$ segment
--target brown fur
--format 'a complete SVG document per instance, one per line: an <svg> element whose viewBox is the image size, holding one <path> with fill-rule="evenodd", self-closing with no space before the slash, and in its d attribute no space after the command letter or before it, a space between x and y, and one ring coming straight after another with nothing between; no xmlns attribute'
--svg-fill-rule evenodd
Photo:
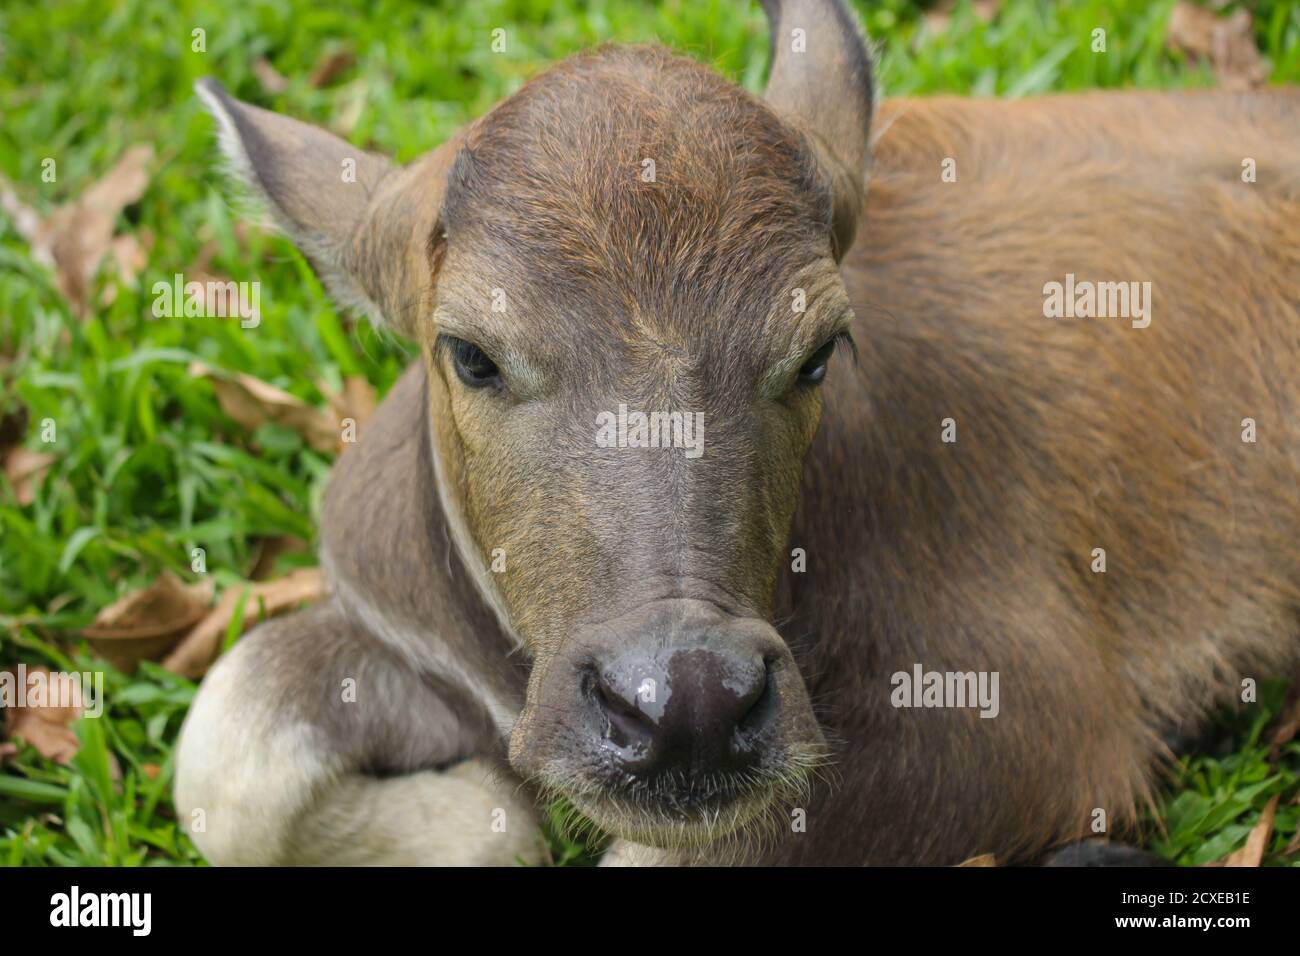
<svg viewBox="0 0 1300 956"><path fill-rule="evenodd" d="M946 99L889 103L881 110L865 224L844 269L857 317L860 364L829 384L819 437L810 455L793 542L817 542L816 572L795 581L792 632L810 634L803 664L813 699L829 702L823 721L848 745L841 796L829 799L821 825L838 832L870 832L865 859L951 861L976 852L1030 853L1085 830L1096 806L1120 823L1148 791L1161 750L1159 732L1198 720L1239 691L1241 679L1282 672L1296 663L1300 600L1300 286L1300 96L1280 90L1256 94L1097 94L1012 103ZM939 670L1000 670L1004 708L996 721L959 711L893 710L878 691L885 676L918 661ZM1070 272L1082 277L1153 280L1153 323L1138 330L1122 319L1044 319L1042 285ZM859 845L836 854L830 840L815 847L790 841L791 859L862 859ZM1240 440L1244 416L1272 434L1251 445ZM958 157L958 182L942 183L937 172L944 157ZM1259 182L1240 181L1241 159L1258 159ZM940 444L940 420L957 421L958 442ZM1095 546L1107 549L1107 574L1089 570Z"/></svg>

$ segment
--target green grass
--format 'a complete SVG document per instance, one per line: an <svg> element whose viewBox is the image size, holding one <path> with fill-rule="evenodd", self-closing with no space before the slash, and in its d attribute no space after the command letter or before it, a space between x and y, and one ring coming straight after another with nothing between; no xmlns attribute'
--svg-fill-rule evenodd
<svg viewBox="0 0 1300 956"><path fill-rule="evenodd" d="M762 87L768 38L759 6L740 0L455 2L420 5L404 0L318 4L297 0L243 3L8 0L0 9L0 173L40 212L78 196L134 143L151 142L159 154L147 194L124 213L118 229L154 237L139 287L77 321L9 221L0 215L0 413L26 406L33 424L50 417L58 426L57 459L31 505L21 507L0 477L0 664L20 660L63 669L99 668L75 633L112 600L170 568L188 578L190 548L202 547L220 588L246 579L261 536L294 535L314 543L321 491L331 461L286 429L267 426L250 435L222 415L210 384L187 375L190 360L247 373L323 405L316 383L362 374L383 392L409 359L409 348L335 311L299 254L284 240L254 232L241 240L214 158L212 124L190 92L195 78L214 74L237 96L326 125L364 89L365 105L349 137L407 160L432 146L553 60L600 41L663 41L712 64L754 91ZM109 671L107 716L79 722L82 750L69 768L50 764L28 750L0 771L0 861L12 864L192 864L200 861L171 808L172 746L195 686L148 665L131 678ZM942 91L1011 96L1096 87L1210 86L1212 74L1166 51L1163 32L1172 2L1006 0L996 21L982 24L963 3L941 38L923 33L917 3L886 0L858 8L882 50L881 85L888 96ZM1273 768L1259 737L1280 702L1272 689L1261 705L1230 721L1208 751L1183 763L1160 812L1166 831L1151 846L1182 863L1205 862L1239 845L1270 795L1282 794L1271 861L1297 828L1297 745ZM214 319L153 319L151 283L189 270L206 242L216 243L212 272L262 283L262 324L253 333ZM1295 2L1254 3L1259 46L1273 65L1273 82L1300 83L1300 9ZM312 89L305 79L323 52L343 44L355 54L356 63L326 89ZM291 82L281 94L265 95L251 69L263 55ZM1096 26L1108 30L1107 54L1092 54L1087 40ZM557 855L576 862L584 849L555 838ZM507 29L507 52L491 53L490 31ZM191 30L206 29L207 52L191 52ZM57 160L57 182L41 181L45 157ZM110 777L110 753L121 767L120 781Z"/></svg>
<svg viewBox="0 0 1300 956"><path fill-rule="evenodd" d="M1221 858L1241 846L1265 805L1274 796L1280 797L1265 863L1300 865L1295 855L1286 858L1282 852L1300 827L1300 741L1293 740L1284 747L1275 762L1270 762L1270 726L1284 703L1286 687L1281 681L1264 685L1259 706L1244 707L1240 713L1221 715L1199 744L1199 753L1182 758L1156 819L1150 821L1149 847L1159 854L1184 865L1202 865Z"/></svg>

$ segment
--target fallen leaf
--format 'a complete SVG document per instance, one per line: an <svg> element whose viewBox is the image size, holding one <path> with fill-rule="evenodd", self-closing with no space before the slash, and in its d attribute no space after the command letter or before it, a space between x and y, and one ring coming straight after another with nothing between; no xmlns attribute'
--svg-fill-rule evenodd
<svg viewBox="0 0 1300 956"><path fill-rule="evenodd" d="M4 472L14 490L15 498L20 506L30 505L34 500L36 487L43 479L46 472L55 459L54 454L32 451L22 447L17 447L8 451L4 456Z"/></svg>
<svg viewBox="0 0 1300 956"><path fill-rule="evenodd" d="M252 71L265 92L272 95L282 93L288 88L289 82L265 57L260 57L252 63Z"/></svg>
<svg viewBox="0 0 1300 956"><path fill-rule="evenodd" d="M125 673L133 672L141 660L158 660L174 647L207 614L212 602L214 588L211 578L189 586L170 571L165 571L151 585L126 595L101 611L82 633L95 652Z"/></svg>
<svg viewBox="0 0 1300 956"><path fill-rule="evenodd" d="M1256 43L1251 13L1239 8L1227 17L1218 16L1214 11L1184 0L1180 0L1171 12L1166 35L1167 45L1195 59L1208 59L1222 87L1231 90L1245 90L1262 86L1268 78L1268 69L1261 60Z"/></svg>
<svg viewBox="0 0 1300 956"><path fill-rule="evenodd" d="M957 0L945 0L935 7L923 14L922 21L926 29L932 33L941 33L948 28ZM991 22L997 14L1001 0L975 0L971 5L972 11L977 19L986 23Z"/></svg>
<svg viewBox="0 0 1300 956"><path fill-rule="evenodd" d="M305 541L295 536L281 535L263 537L259 542L253 569L249 575L249 579L255 581L264 581L272 576L278 558L285 554L305 552L307 546Z"/></svg>
<svg viewBox="0 0 1300 956"><path fill-rule="evenodd" d="M0 207L13 219L16 229L28 242L34 259L55 271L56 286L76 315L84 318L88 311L90 287L102 261L112 248L117 218L127 206L140 199L149 184L148 169L154 158L153 146L145 144L131 147L105 176L87 188L79 198L56 209L44 219L21 202L8 184L0 182Z"/></svg>
<svg viewBox="0 0 1300 956"><path fill-rule="evenodd" d="M207 316L241 318L232 312L225 289L231 281L230 277L212 269L212 263L218 251L218 242L209 238L201 247L193 264L182 273L184 296L188 299L191 283L197 283L203 294L203 314ZM241 222L234 231L242 249L247 236L245 224ZM178 310L183 306L177 305Z"/></svg>
<svg viewBox="0 0 1300 956"><path fill-rule="evenodd" d="M83 714L80 683L70 682L63 685L73 689L74 700L70 706L8 706L4 708L4 724L7 737L21 739L36 749L42 756L63 764L68 764L79 748L79 741L69 725ZM29 687L32 674L43 673L48 679L52 671L42 666L27 666L26 671ZM4 757L17 754L17 747L5 747ZM16 681L18 672L14 665L0 669L14 675Z"/></svg>
<svg viewBox="0 0 1300 956"><path fill-rule="evenodd" d="M342 392L335 392L325 381L318 381L317 386L326 399L334 416L334 432L339 452L359 440L362 429L373 414L377 406L376 390L364 376L349 376L344 380ZM347 427L350 419L352 428Z"/></svg>
<svg viewBox="0 0 1300 956"><path fill-rule="evenodd" d="M345 379L344 386L345 407L352 417L361 425L366 424L373 414L377 406L377 400L375 388L364 376L350 376Z"/></svg>
<svg viewBox="0 0 1300 956"><path fill-rule="evenodd" d="M118 275L123 284L133 286L136 278L147 262L147 248L152 245L152 235L146 230L141 230L142 240L131 234L124 234L113 237L109 252L118 269Z"/></svg>
<svg viewBox="0 0 1300 956"><path fill-rule="evenodd" d="M233 234L237 249L242 253L247 251L251 239L257 234L274 234L277 228L267 213L263 212L252 218L242 219L233 226ZM194 270L209 271L215 258L221 247L210 224L204 223L200 228L198 236L203 242L195 259ZM264 259L269 258L268 254L263 252Z"/></svg>
<svg viewBox="0 0 1300 956"><path fill-rule="evenodd" d="M195 267L184 273L183 302L189 298L192 283L197 283L202 293L203 316L241 320L245 317L239 312L235 298L237 286L229 276Z"/></svg>
<svg viewBox="0 0 1300 956"><path fill-rule="evenodd" d="M349 49L341 47L326 53L319 58L308 78L309 85L317 89L327 86L335 80L354 64L355 58Z"/></svg>
<svg viewBox="0 0 1300 956"><path fill-rule="evenodd" d="M1269 761L1274 764L1280 758L1282 748L1292 741L1300 731L1300 675L1296 676L1291 685L1278 718L1270 743Z"/></svg>
<svg viewBox="0 0 1300 956"><path fill-rule="evenodd" d="M164 668L192 679L202 676L215 659L240 603L244 603L243 631L250 629L262 620L318 600L325 594L323 580L318 568L296 569L282 578L267 582L232 587L225 590L216 605L162 662Z"/></svg>
<svg viewBox="0 0 1300 956"><path fill-rule="evenodd" d="M301 434L311 447L321 452L333 452L339 449L340 433L335 416L330 412L318 409L305 401L285 391L246 374L221 372L201 362L193 362L189 367L190 376L208 378L212 383L223 411L238 424L251 430L271 421L290 428Z"/></svg>
<svg viewBox="0 0 1300 956"><path fill-rule="evenodd" d="M1192 57L1209 57L1213 46L1213 35L1219 18L1214 11L1184 0L1180 0L1172 9L1166 31L1166 42L1171 48L1180 50Z"/></svg>
<svg viewBox="0 0 1300 956"><path fill-rule="evenodd" d="M131 234L116 235L112 240L108 256L116 266L116 282L105 286L100 299L102 305L108 306L115 300L120 287L136 289L138 276L148 262L148 249L152 248L153 240L152 234L147 230L141 230L141 238Z"/></svg>
<svg viewBox="0 0 1300 956"><path fill-rule="evenodd" d="M976 856L957 864L958 867L994 867L998 866L995 854L989 853Z"/></svg>
<svg viewBox="0 0 1300 956"><path fill-rule="evenodd" d="M0 464L9 480L21 505L30 504L33 499L32 479L39 480L43 465L48 466L49 462L32 462L28 456L33 454L22 449L21 444L26 434L29 422L29 413L26 406L15 399L13 406L0 415ZM10 455L15 455L14 462L10 463Z"/></svg>
<svg viewBox="0 0 1300 956"><path fill-rule="evenodd" d="M365 110L370 94L369 85L365 78L360 78L344 88L343 106L330 122L331 130L345 139L351 135Z"/></svg>
<svg viewBox="0 0 1300 956"><path fill-rule="evenodd" d="M20 236L31 244L42 230L42 221L35 211L21 202L7 181L0 180L0 209L9 217Z"/></svg>
<svg viewBox="0 0 1300 956"><path fill-rule="evenodd" d="M922 17L922 23L925 31L933 35L941 34L947 30L950 22L952 9L950 5L942 5L924 13Z"/></svg>
<svg viewBox="0 0 1300 956"><path fill-rule="evenodd" d="M1273 826L1280 795L1274 795L1261 813L1259 821L1251 830L1243 847L1229 855L1223 862L1224 867L1259 867L1261 863L1273 830Z"/></svg>

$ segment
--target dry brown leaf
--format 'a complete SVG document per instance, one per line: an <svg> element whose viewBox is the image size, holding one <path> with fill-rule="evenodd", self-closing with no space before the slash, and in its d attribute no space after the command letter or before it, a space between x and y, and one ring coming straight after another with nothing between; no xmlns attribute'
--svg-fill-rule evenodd
<svg viewBox="0 0 1300 956"><path fill-rule="evenodd" d="M131 234L123 234L113 237L110 247L109 257L116 267L116 282L105 286L100 298L101 305L108 306L115 300L120 287L135 289L137 285L137 277L148 262L148 251L153 245L153 235L146 229L142 229L139 238Z"/></svg>
<svg viewBox="0 0 1300 956"><path fill-rule="evenodd" d="M116 236L112 239L109 252L118 270L118 278L124 285L133 286L136 278L143 269L147 261L147 249L153 239L147 230L142 230L143 241L131 234L124 234Z"/></svg>
<svg viewBox="0 0 1300 956"><path fill-rule="evenodd" d="M31 244L41 231L42 221L35 211L20 200L8 182L0 179L0 209L12 222L16 230L22 238Z"/></svg>
<svg viewBox="0 0 1300 956"><path fill-rule="evenodd" d="M307 546L306 542L296 536L278 535L265 537L259 541L257 553L253 569L249 575L249 579L255 581L264 581L273 575L277 559L284 554L305 552Z"/></svg>
<svg viewBox="0 0 1300 956"><path fill-rule="evenodd" d="M366 424L373 414L377 406L376 392L372 384L365 378L361 376L350 376L345 379L344 386L344 397L347 411L357 422L359 426Z"/></svg>
<svg viewBox="0 0 1300 956"><path fill-rule="evenodd" d="M57 287L76 315L84 317L88 311L91 284L103 259L113 246L116 221L123 209L140 199L149 184L148 169L154 158L153 146L145 144L131 147L104 177L87 188L79 198L56 209L45 219L22 204L7 184L0 184L0 207L12 217L18 232L28 241L34 260L54 269Z"/></svg>
<svg viewBox="0 0 1300 956"><path fill-rule="evenodd" d="M197 283L202 293L203 314L207 316L221 316L239 320L243 317L233 308L225 290L231 288L230 284L233 280L225 274L207 271L200 268L194 267L184 273L184 294L188 300L192 283Z"/></svg>
<svg viewBox="0 0 1300 956"><path fill-rule="evenodd" d="M36 749L43 757L67 765L79 750L80 742L71 727L73 722L85 715L83 685L75 680L60 683L71 692L71 703L67 706L51 706L40 704L27 704L23 706L6 706L3 711L6 736L21 739ZM107 755L111 780L120 780L122 776L120 765L115 755L111 752ZM52 672L43 666L25 666L29 690L31 693L31 675L42 672L48 681ZM91 699L93 711L91 718L97 717L102 710L102 685L96 680L94 687L100 700ZM11 743L0 744L0 761L17 755L19 748ZM1 669L17 675L17 665Z"/></svg>
<svg viewBox="0 0 1300 956"><path fill-rule="evenodd" d="M178 643L207 613L212 602L214 587L210 578L189 586L170 571L164 571L155 582L144 588L128 594L101 611L83 634L94 650L118 669L127 673L133 672L141 660L159 660Z"/></svg>
<svg viewBox="0 0 1300 956"><path fill-rule="evenodd" d="M932 35L940 34L946 31L950 23L952 8L950 4L943 4L924 13L922 17L922 24L926 32Z"/></svg>
<svg viewBox="0 0 1300 956"><path fill-rule="evenodd" d="M1185 0L1180 0L1171 11L1166 33L1166 42L1170 47L1184 52L1193 57L1209 57L1213 46L1213 36L1219 18L1214 11Z"/></svg>
<svg viewBox="0 0 1300 956"><path fill-rule="evenodd" d="M350 137L365 110L371 90L367 81L363 76L342 89L343 103L339 110L330 122L330 129L338 135L345 138Z"/></svg>
<svg viewBox="0 0 1300 956"><path fill-rule="evenodd" d="M215 606L162 662L165 668L186 677L195 678L202 676L217 656L223 639L240 603L244 602L243 630L248 630L264 618L268 618L320 599L324 593L323 580L317 567L294 570L284 577L272 581L228 588Z"/></svg>
<svg viewBox="0 0 1300 956"><path fill-rule="evenodd" d="M994 867L998 866L995 854L988 853L976 856L957 864L958 867Z"/></svg>
<svg viewBox="0 0 1300 956"><path fill-rule="evenodd" d="M230 277L211 268L213 262L219 249L218 243L210 238L201 247L193 264L183 272L185 294L188 298L191 283L197 283L202 292L204 314L210 316L226 315L230 307L224 293L220 291L232 281ZM235 227L235 234L241 249L245 246L249 228L242 222Z"/></svg>
<svg viewBox="0 0 1300 956"><path fill-rule="evenodd" d="M253 218L242 219L233 226L233 234L237 248L242 253L248 251L249 244L255 234L275 234L277 226L265 211ZM191 269L184 271L187 276L192 272L212 272L212 265L221 247L210 224L205 223L200 229L198 235L202 242Z"/></svg>
<svg viewBox="0 0 1300 956"><path fill-rule="evenodd" d="M263 89L268 94L275 95L283 92L288 88L289 82L265 57L260 57L252 63L252 71Z"/></svg>
<svg viewBox="0 0 1300 956"><path fill-rule="evenodd" d="M922 18L923 25L932 33L940 33L946 30L949 25L952 14L956 6L956 0L945 0L925 13ZM1001 0L975 0L972 4L972 11L978 20L986 23L991 22L997 14Z"/></svg>
<svg viewBox="0 0 1300 956"><path fill-rule="evenodd" d="M1263 810L1257 824L1252 829L1244 846L1231 854L1222 862L1225 867L1259 867L1273 832L1273 826L1280 795L1274 795Z"/></svg>
<svg viewBox="0 0 1300 956"><path fill-rule="evenodd" d="M1261 60L1256 43L1251 13L1244 9L1238 9L1226 17L1217 16L1214 11L1184 0L1180 0L1171 12L1166 38L1169 46L1197 59L1208 59L1222 88L1233 90L1244 90L1262 86L1268 78L1268 69Z"/></svg>
<svg viewBox="0 0 1300 956"><path fill-rule="evenodd" d="M246 374L223 373L201 362L192 362L189 368L190 376L210 378L223 411L240 425L251 430L269 422L277 423L295 430L316 450L326 452L338 451L340 436L338 425L332 413L318 409L292 394Z"/></svg>
<svg viewBox="0 0 1300 956"><path fill-rule="evenodd" d="M21 445L29 423L29 412L21 402L15 402L13 407L0 416L0 464L14 491L19 504L25 506L34 501L34 486L38 484L55 457L51 454L29 451Z"/></svg>
<svg viewBox="0 0 1300 956"><path fill-rule="evenodd" d="M55 459L54 454L32 451L21 446L10 450L4 457L4 471L13 489L18 505L23 506L31 504L35 496L35 488L43 479L46 472Z"/></svg>
<svg viewBox="0 0 1300 956"><path fill-rule="evenodd" d="M349 69L355 63L355 58L348 48L339 48L321 55L309 76L308 81L311 86L318 89L327 86Z"/></svg>
<svg viewBox="0 0 1300 956"><path fill-rule="evenodd" d="M337 450L341 452L351 444L359 440L362 429L373 414L378 404L374 387L363 376L348 376L344 381L342 392L335 392L325 381L318 381L317 386L326 399L335 418L334 428L337 441ZM348 419L354 424L351 430L347 429ZM352 440L345 442L345 437Z"/></svg>
<svg viewBox="0 0 1300 956"><path fill-rule="evenodd" d="M1300 731L1300 675L1297 675L1291 685L1281 711L1278 717L1270 743L1269 761L1274 763L1280 758L1282 748L1292 741Z"/></svg>
<svg viewBox="0 0 1300 956"><path fill-rule="evenodd" d="M11 738L19 738L34 747L42 756L63 764L68 764L79 748L79 741L69 725L81 716L83 711L79 684L73 683L65 685L74 689L74 705L65 707L41 706L12 706L4 708L4 723L6 735ZM39 672L49 677L51 670L40 666L27 666L26 671L28 677ZM18 673L14 664L0 669L15 675ZM6 753L10 756L16 754L17 748L9 747Z"/></svg>

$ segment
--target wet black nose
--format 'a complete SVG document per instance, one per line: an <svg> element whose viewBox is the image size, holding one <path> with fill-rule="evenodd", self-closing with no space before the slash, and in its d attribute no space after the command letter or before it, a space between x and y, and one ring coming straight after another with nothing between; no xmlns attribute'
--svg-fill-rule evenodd
<svg viewBox="0 0 1300 956"><path fill-rule="evenodd" d="M734 772L750 767L761 750L765 733L773 722L775 701L766 663L760 655L729 650L693 647L659 650L655 653L626 651L612 659L597 663L592 676L590 698L601 719L604 742L613 750L623 770L640 776Z"/></svg>

